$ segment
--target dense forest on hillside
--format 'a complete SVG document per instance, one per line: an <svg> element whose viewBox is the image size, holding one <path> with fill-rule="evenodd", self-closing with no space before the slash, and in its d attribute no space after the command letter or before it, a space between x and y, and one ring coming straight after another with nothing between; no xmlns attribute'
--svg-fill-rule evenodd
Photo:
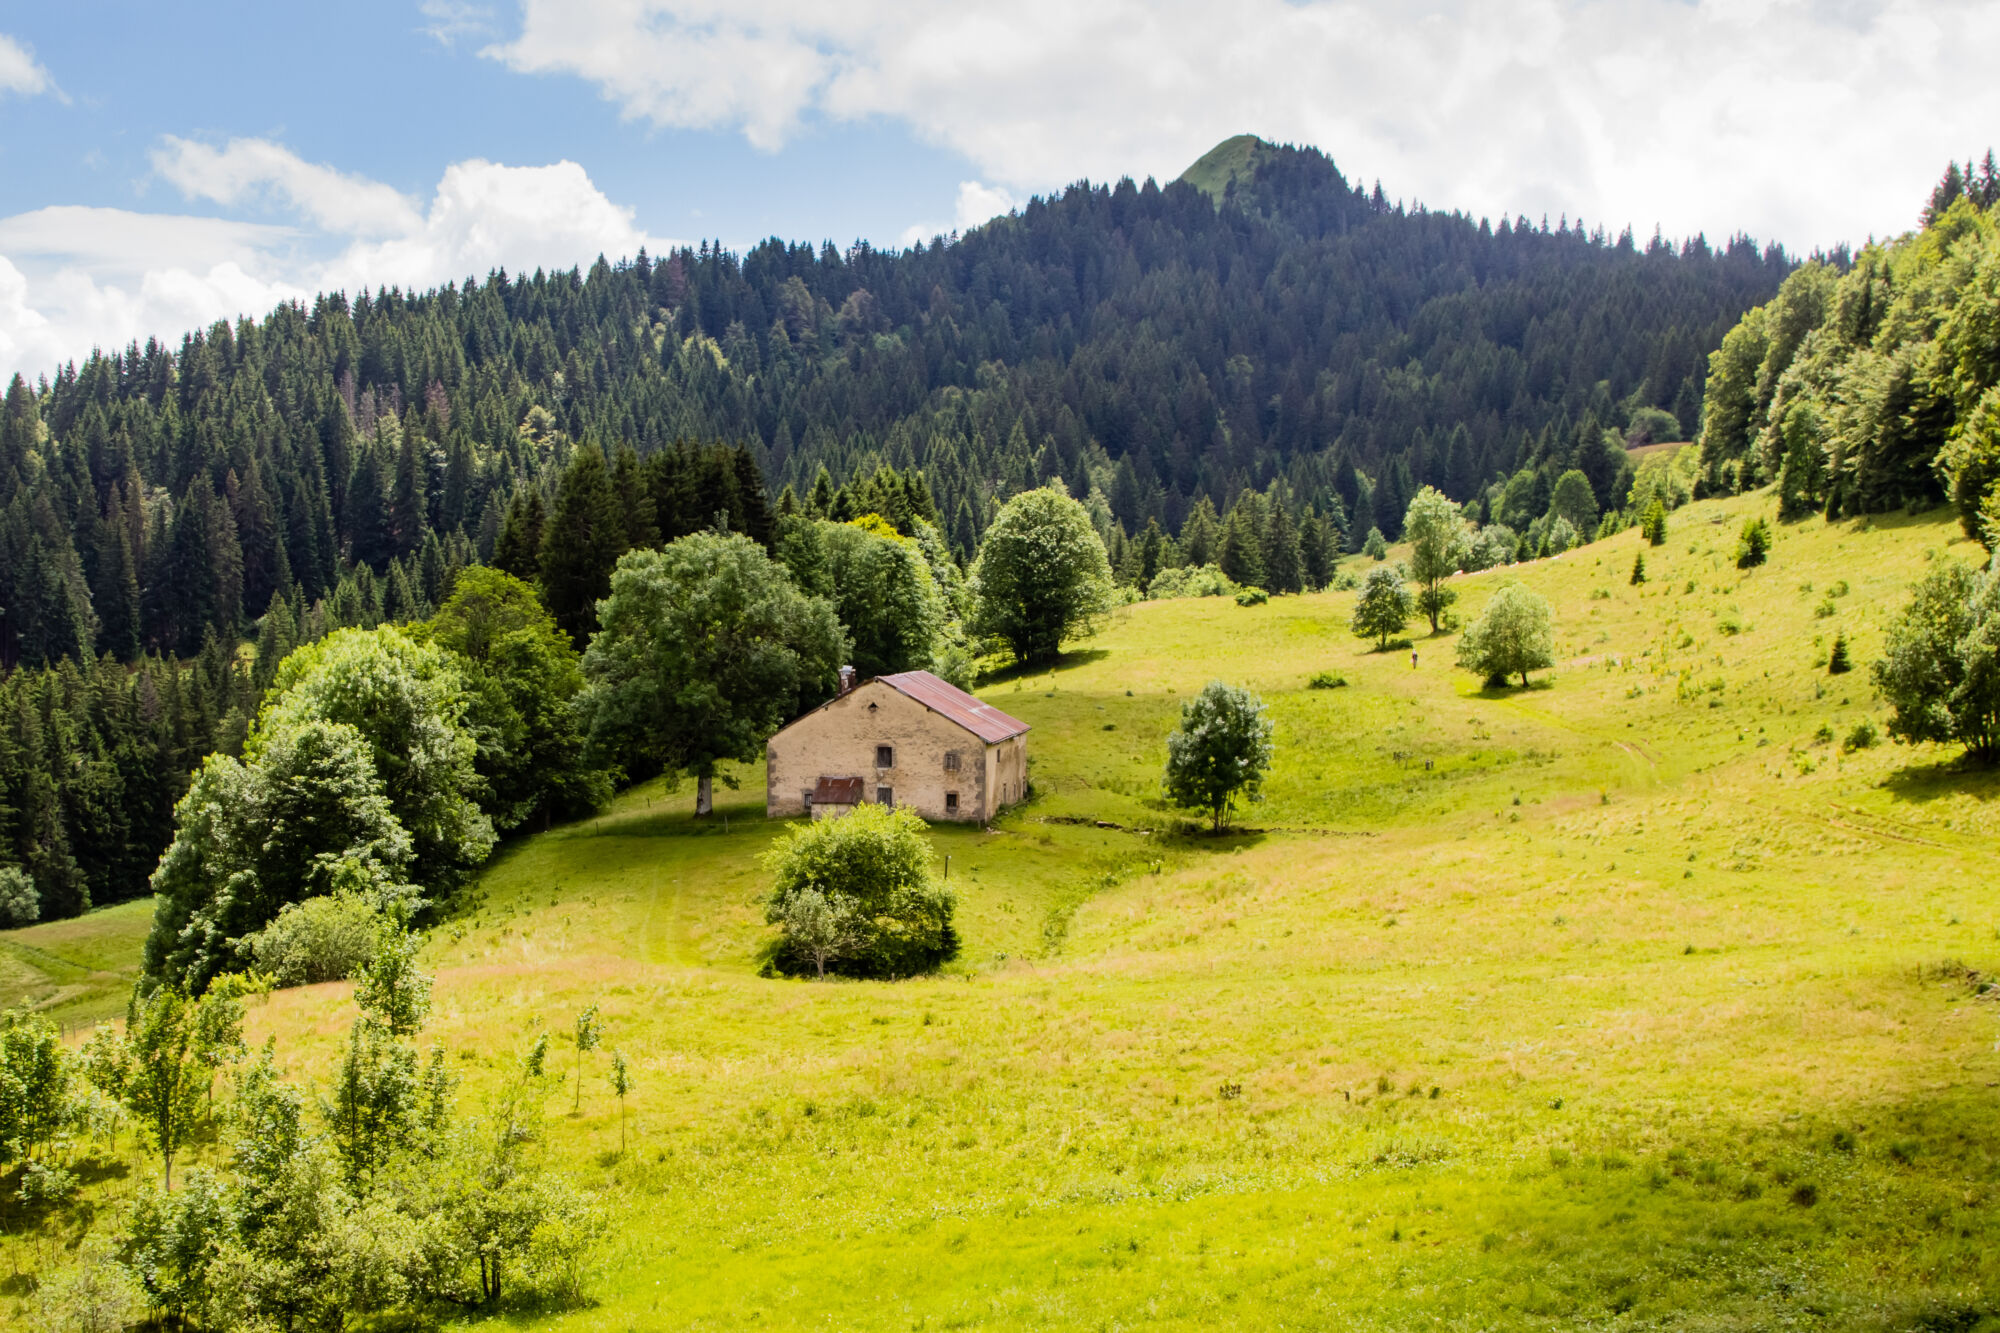
<svg viewBox="0 0 2000 1333"><path fill-rule="evenodd" d="M1606 512L1623 504L1604 429L1650 420L1655 437L1696 428L1707 351L1792 271L1787 256L1738 237L1720 251L1519 218L1491 222L1400 205L1351 183L1318 151L1256 145L1222 183L1078 185L968 233L901 252L766 242L740 255L710 245L522 278L500 273L423 293L340 294L73 364L32 385L17 377L0 405L0 774L0 859L29 866L51 913L138 893L198 756L239 746L282 653L340 626L418 620L436 609L459 567L491 562L532 576L560 541L574 542L587 575L558 619L587 629L595 552L725 525L771 544L778 492L844 518L830 491L899 474L962 562L1005 497L1057 477L1094 506L1127 581L1153 577L1159 545L1193 523L1230 572L1228 517L1250 495L1255 522L1357 550L1373 527L1394 538L1406 503L1424 483L1487 507L1509 476L1534 517L1560 474L1581 465ZM561 483L578 457L599 457L617 495L646 497L642 536L608 538L563 527Z"/></svg>
<svg viewBox="0 0 2000 1333"><path fill-rule="evenodd" d="M1918 231L1863 249L1845 269L1811 261L1791 274L1774 300L1747 313L1713 355L1701 447L1707 485L1724 491L1778 483L1785 517L1823 511L1834 518L1904 506L1927 507L1948 496L1958 505L1966 531L1992 547L2000 536L2000 224L2000 165L1990 150L1980 164L1951 165L1932 193Z"/></svg>

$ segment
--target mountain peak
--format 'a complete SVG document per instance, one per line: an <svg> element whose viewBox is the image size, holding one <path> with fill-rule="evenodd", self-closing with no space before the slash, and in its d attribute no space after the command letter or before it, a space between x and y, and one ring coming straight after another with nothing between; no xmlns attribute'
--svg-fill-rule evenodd
<svg viewBox="0 0 2000 1333"><path fill-rule="evenodd" d="M1180 179L1198 188L1218 202L1222 199L1231 181L1248 178L1272 146L1255 134L1242 134L1225 139L1206 153L1182 173Z"/></svg>

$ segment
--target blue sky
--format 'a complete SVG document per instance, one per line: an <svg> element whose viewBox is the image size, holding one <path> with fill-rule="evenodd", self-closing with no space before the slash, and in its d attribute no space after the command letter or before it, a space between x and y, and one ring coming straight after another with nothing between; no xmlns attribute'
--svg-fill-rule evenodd
<svg viewBox="0 0 2000 1333"><path fill-rule="evenodd" d="M626 118L589 83L578 78L523 76L478 53L498 28L429 35L442 24L410 0L343 0L342 4L207 3L186 7L76 0L70 5L0 5L0 29L23 41L52 76L61 96L15 97L0 105L0 215L60 203L229 216L260 215L182 196L155 176L148 158L166 134L216 143L249 136L281 143L306 160L367 176L418 198L431 193L446 165L473 157L523 166L573 159L607 196L635 210L650 233L678 238L726 237L733 246L775 233L791 238L895 242L910 225L927 217L951 222L957 184L975 172L959 154L918 142L904 124L884 119L808 126L776 151L759 151L734 132L666 127Z"/></svg>
<svg viewBox="0 0 2000 1333"><path fill-rule="evenodd" d="M0 6L0 373L46 371L61 359L342 286L436 283L492 267L556 266L708 237L739 247L765 236L892 245L980 220L1078 177L1171 176L1218 139L1244 131L1321 146L1351 173L1436 207L1569 217L1673 235L1743 231L1802 249L1904 230L1947 157L1981 152L2000 135L2000 90L1982 56L2000 47L2000 7L1982 0L1367 0L959 0L951 4L850 0L372 0L331 5L216 3L177 7L92 0Z"/></svg>

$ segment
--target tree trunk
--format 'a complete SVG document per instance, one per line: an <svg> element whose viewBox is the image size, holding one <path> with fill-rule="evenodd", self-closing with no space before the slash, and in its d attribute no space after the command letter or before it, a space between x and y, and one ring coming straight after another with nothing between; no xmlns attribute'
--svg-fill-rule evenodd
<svg viewBox="0 0 2000 1333"><path fill-rule="evenodd" d="M698 776L695 814L699 817L706 817L713 813L713 779L711 775Z"/></svg>

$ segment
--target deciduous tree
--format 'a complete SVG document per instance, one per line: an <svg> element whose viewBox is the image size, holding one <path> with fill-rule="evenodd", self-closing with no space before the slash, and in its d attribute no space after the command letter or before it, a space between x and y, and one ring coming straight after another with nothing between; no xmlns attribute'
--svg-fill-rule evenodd
<svg viewBox="0 0 2000 1333"><path fill-rule="evenodd" d="M1985 764L2000 762L2000 560L1980 573L1957 561L1939 561L1913 589L1911 600L1887 631L1884 658L1874 666L1874 680L1892 709L1887 728L1892 737L1905 742L1962 742L1971 758Z"/></svg>
<svg viewBox="0 0 2000 1333"><path fill-rule="evenodd" d="M662 772L693 775L698 783L697 812L712 810L712 782L718 766L725 761L754 762L769 735L801 710L802 704L829 696L849 646L829 602L800 593L760 546L739 534L707 534L687 536L662 549L629 553L620 561L602 612L602 628L583 659L589 687L582 701L592 745L634 779Z"/></svg>
<svg viewBox="0 0 2000 1333"><path fill-rule="evenodd" d="M1392 636L1400 635L1408 623L1412 611L1411 598L1400 574L1393 566L1382 565L1368 571L1357 596L1351 621L1352 632L1359 637L1376 638L1378 650L1385 650Z"/></svg>
<svg viewBox="0 0 2000 1333"><path fill-rule="evenodd" d="M1553 633L1551 612L1546 600L1522 584L1508 584L1495 591L1478 619L1466 630L1457 647L1457 664L1490 680L1504 681L1507 677L1518 674L1525 689L1530 671L1553 666Z"/></svg>
<svg viewBox="0 0 2000 1333"><path fill-rule="evenodd" d="M924 822L912 812L870 803L841 818L814 821L780 835L762 859L774 878L766 903L766 921L785 928L778 959L791 965L812 964L821 975L828 964L864 976L905 976L927 971L955 955L958 943L953 921L956 900L948 887L935 878ZM801 895L818 895L826 910L797 907ZM789 934L793 925L808 931L803 939Z"/></svg>
<svg viewBox="0 0 2000 1333"><path fill-rule="evenodd" d="M1164 788L1167 798L1176 805L1209 813L1213 830L1219 832L1231 806L1239 797L1255 798L1274 755L1271 737L1273 728L1258 697L1246 689L1214 681L1182 708L1179 726L1168 737Z"/></svg>
<svg viewBox="0 0 2000 1333"><path fill-rule="evenodd" d="M1417 607L1429 619L1433 633L1438 632L1442 615L1457 595L1445 582L1460 570L1470 536L1459 506L1435 488L1426 484L1410 502L1404 520L1404 538L1412 545L1408 563L1412 579L1418 584Z"/></svg>
<svg viewBox="0 0 2000 1333"><path fill-rule="evenodd" d="M972 576L975 632L1004 641L1018 662L1039 663L1056 660L1063 642L1092 632L1109 608L1112 584L1107 554L1083 506L1052 486L1018 494L1003 505L987 534Z"/></svg>

